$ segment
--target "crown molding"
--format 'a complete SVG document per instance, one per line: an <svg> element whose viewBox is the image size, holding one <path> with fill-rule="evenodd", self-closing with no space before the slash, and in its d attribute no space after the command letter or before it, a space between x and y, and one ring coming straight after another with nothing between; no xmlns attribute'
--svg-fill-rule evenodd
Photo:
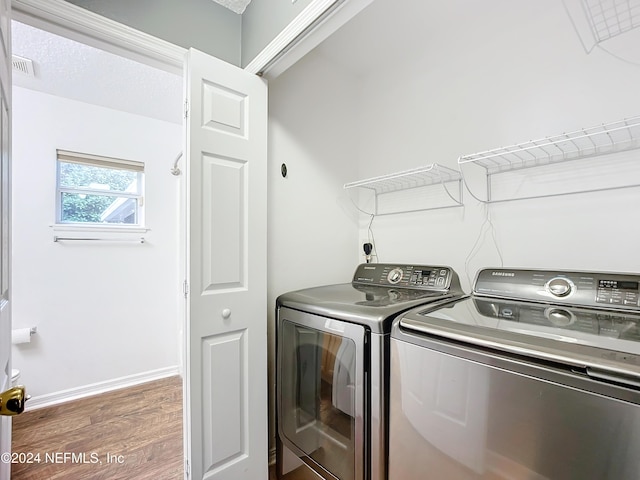
<svg viewBox="0 0 640 480"><path fill-rule="evenodd" d="M333 5L340 2L342 0L313 0L299 13L297 17L278 34L250 63L246 65L245 69L251 73L260 73L264 71L265 67L275 59L279 55L300 35L308 28Z"/></svg>
<svg viewBox="0 0 640 480"><path fill-rule="evenodd" d="M12 18L16 20L53 33L174 73L182 75L186 49L112 20L62 0L12 0ZM258 54L244 69L250 73L263 74L268 79L275 78L287 69L370 4L374 0L312 0L309 5Z"/></svg>
<svg viewBox="0 0 640 480"><path fill-rule="evenodd" d="M88 44L137 61L178 74L182 74L184 60L186 49L160 39L107 18L62 0L12 0L12 18L23 23Z"/></svg>
<svg viewBox="0 0 640 480"><path fill-rule="evenodd" d="M374 0L314 0L283 30L244 68L251 73L262 74L269 80L275 78L282 73L345 24L372 2Z"/></svg>

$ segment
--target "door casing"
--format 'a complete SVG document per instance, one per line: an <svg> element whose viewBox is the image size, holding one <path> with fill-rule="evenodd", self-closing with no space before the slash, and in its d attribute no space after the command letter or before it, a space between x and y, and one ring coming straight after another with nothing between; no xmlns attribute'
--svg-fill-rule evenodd
<svg viewBox="0 0 640 480"><path fill-rule="evenodd" d="M13 0L11 18L18 21L139 62L174 73L184 75L184 60L187 50L183 48L126 26L61 0ZM371 3L374 0L346 0L330 16L318 24L314 24L316 18L310 15L295 19L296 26L306 33L295 40L294 44L285 45L286 53L274 50L272 45L266 46L264 51L259 54L259 63L253 62L251 68L264 73L269 80L276 78L299 59ZM184 262L180 267L181 272L186 270L186 235L181 235L180 257ZM327 4L326 0L312 0L309 6L309 11L318 11L318 5ZM186 310L183 317L179 320L182 325L186 325ZM184 301L183 292L178 292L181 301ZM184 338L181 343L186 344ZM182 364L181 371L185 370ZM273 61L278 56L277 62Z"/></svg>

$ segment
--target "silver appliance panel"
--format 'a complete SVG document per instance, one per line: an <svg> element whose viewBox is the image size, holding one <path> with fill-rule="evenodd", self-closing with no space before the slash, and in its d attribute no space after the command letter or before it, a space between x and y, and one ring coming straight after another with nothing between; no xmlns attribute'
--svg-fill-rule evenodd
<svg viewBox="0 0 640 480"><path fill-rule="evenodd" d="M400 332L399 338L391 338L390 433L389 478L412 480L483 480L491 478L524 479L637 480L640 476L640 458L637 454L640 444L640 394L637 390L597 381L556 364L529 362L521 357L516 358L408 332Z"/></svg>
<svg viewBox="0 0 640 480"><path fill-rule="evenodd" d="M355 284L420 289L436 291L442 291L459 288L456 284L458 280L456 275L451 268L444 266L409 265L387 264L369 264L360 264L355 271L352 283Z"/></svg>
<svg viewBox="0 0 640 480"><path fill-rule="evenodd" d="M562 362L581 368L588 368L592 375L606 374L617 375L622 382L640 382L640 313L563 307L534 303L475 297L469 297L462 300L450 302L443 308L432 309L423 307L405 313L397 325L398 329L419 332L464 342L487 348L496 348L519 355L525 355L549 361Z"/></svg>
<svg viewBox="0 0 640 480"><path fill-rule="evenodd" d="M374 333L389 333L393 319L399 314L417 306L463 295L457 274L449 267L388 264L361 264L357 268L351 283L314 287L291 292L280 295L277 300L277 307L285 307L367 326ZM432 281L443 285L431 285Z"/></svg>
<svg viewBox="0 0 640 480"><path fill-rule="evenodd" d="M285 307L307 312L326 317L367 326L373 333L386 333L390 331L393 319L399 314L412 308L431 302L434 302L454 297L450 293L394 288L345 284L340 284L313 288L287 293L277 297L277 307Z"/></svg>
<svg viewBox="0 0 640 480"><path fill-rule="evenodd" d="M279 472L284 473L295 469L309 467L308 478L347 479L387 480L388 439L387 432L388 420L389 336L393 320L403 312L420 305L435 304L463 295L457 274L448 267L387 264L363 264L358 266L350 283L309 288L280 295L276 301L277 319L277 363L276 368L278 432L277 441ZM334 374L336 370L351 372L350 364L355 360L364 366L364 391L357 390L358 406L364 413L361 418L339 401L347 390ZM364 339L364 348L346 332L357 330L356 337ZM334 327L345 332L344 337ZM344 366L346 358L352 359ZM332 425L330 419L339 421Z"/></svg>
<svg viewBox="0 0 640 480"><path fill-rule="evenodd" d="M473 296L448 302L436 308L420 307L406 313L392 325L391 342L389 478L465 480L495 478L622 480L640 479L640 460L634 452L640 447L640 308L638 302L639 277L625 274L498 269L485 269L477 274Z"/></svg>
<svg viewBox="0 0 640 480"><path fill-rule="evenodd" d="M640 307L640 276L628 274L535 270L492 268L481 270L477 275L473 291L474 295L525 300L562 305L571 305L619 310L637 311Z"/></svg>

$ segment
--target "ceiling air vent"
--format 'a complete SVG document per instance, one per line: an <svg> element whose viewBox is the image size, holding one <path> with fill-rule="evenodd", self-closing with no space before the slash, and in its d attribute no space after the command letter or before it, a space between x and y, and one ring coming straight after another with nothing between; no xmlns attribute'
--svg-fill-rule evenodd
<svg viewBox="0 0 640 480"><path fill-rule="evenodd" d="M14 72L18 72L27 76L34 77L34 72L33 61L29 59L15 55L12 55L12 68Z"/></svg>

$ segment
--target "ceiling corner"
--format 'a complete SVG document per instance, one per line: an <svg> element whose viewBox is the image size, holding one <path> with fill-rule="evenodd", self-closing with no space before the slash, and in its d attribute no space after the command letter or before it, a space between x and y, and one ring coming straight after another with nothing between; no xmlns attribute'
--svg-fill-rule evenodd
<svg viewBox="0 0 640 480"><path fill-rule="evenodd" d="M212 0L219 4L238 14L242 14L248 5L252 0Z"/></svg>

